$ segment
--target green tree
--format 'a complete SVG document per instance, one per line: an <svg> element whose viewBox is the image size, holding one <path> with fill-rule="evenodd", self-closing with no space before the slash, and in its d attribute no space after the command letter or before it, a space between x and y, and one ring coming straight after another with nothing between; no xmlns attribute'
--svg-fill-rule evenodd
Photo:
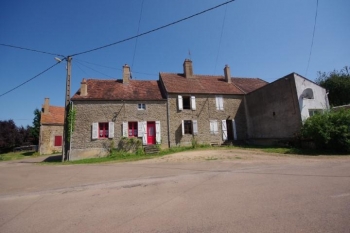
<svg viewBox="0 0 350 233"><path fill-rule="evenodd" d="M350 69L347 65L344 68L339 71L335 70L331 72L328 73L324 72L318 72L318 77L315 82L324 88L329 91L329 96L328 94L329 101L331 106L336 106L350 104Z"/></svg>
<svg viewBox="0 0 350 233"><path fill-rule="evenodd" d="M16 139L18 134L18 130L13 120L7 120L3 121L0 121L0 151L5 152L12 150L16 145Z"/></svg>
<svg viewBox="0 0 350 233"><path fill-rule="evenodd" d="M34 112L33 126L31 127L31 131L30 131L32 138L33 143L37 145L39 142L40 127L41 111L39 109L35 109Z"/></svg>

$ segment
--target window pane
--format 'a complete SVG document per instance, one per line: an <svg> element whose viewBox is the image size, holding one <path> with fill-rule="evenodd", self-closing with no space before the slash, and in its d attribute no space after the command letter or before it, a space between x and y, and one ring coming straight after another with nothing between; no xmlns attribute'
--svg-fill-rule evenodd
<svg viewBox="0 0 350 233"><path fill-rule="evenodd" d="M190 109L190 96L183 96L183 109Z"/></svg>
<svg viewBox="0 0 350 233"><path fill-rule="evenodd" d="M184 123L184 128L185 134L192 134L192 122L189 120L185 120Z"/></svg>

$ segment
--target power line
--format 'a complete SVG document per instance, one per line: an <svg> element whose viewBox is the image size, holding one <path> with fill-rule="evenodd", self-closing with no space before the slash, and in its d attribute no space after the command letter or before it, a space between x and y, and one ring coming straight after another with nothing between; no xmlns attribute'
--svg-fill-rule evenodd
<svg viewBox="0 0 350 233"><path fill-rule="evenodd" d="M139 31L141 19L142 15L143 7L144 0L142 0L141 7L141 9L139 19L138 25L137 34L139 34ZM134 61L136 52L137 45L138 39L138 38L137 36L135 43L133 57L131 67L133 68Z"/></svg>
<svg viewBox="0 0 350 233"><path fill-rule="evenodd" d="M9 93L25 84L31 81L39 76L43 74L54 67L55 66L59 64L61 62L58 62L56 63L43 71L31 78L17 86L2 94L0 96L1 97Z"/></svg>
<svg viewBox="0 0 350 233"><path fill-rule="evenodd" d="M90 76L90 75L86 72L80 67L79 63L76 63L77 67L84 73L85 73L87 77Z"/></svg>
<svg viewBox="0 0 350 233"><path fill-rule="evenodd" d="M307 76L308 71L311 58L312 51L314 39L315 32L317 19L318 11L318 0L317 0L316 5L316 10L314 24L312 39L311 46L310 50L309 57L307 65L306 72L305 76Z"/></svg>
<svg viewBox="0 0 350 233"><path fill-rule="evenodd" d="M13 48L25 50L34 52L46 54L56 56L65 57L65 56L60 54L48 52L38 50L34 49L26 48L18 46L6 44L0 43L1 46Z"/></svg>
<svg viewBox="0 0 350 233"><path fill-rule="evenodd" d="M223 21L221 31L219 43L218 52L216 58L215 64L214 73L216 72L217 63L220 51L222 38L224 27L225 20L226 18L227 6L226 4L225 11Z"/></svg>
<svg viewBox="0 0 350 233"><path fill-rule="evenodd" d="M78 61L77 61L79 64L83 66L96 72L106 76L110 78L114 78L106 74L92 68Z"/></svg>
<svg viewBox="0 0 350 233"><path fill-rule="evenodd" d="M205 13L215 9L232 2L236 0L231 0L215 6L207 9L198 13L192 15L173 22L159 27L140 34L112 43L102 46L92 49L77 53L70 55L71 57L80 55L92 52L98 50L108 47L124 42L128 41L132 39L146 35L164 28L177 24L181 22L197 16Z"/></svg>

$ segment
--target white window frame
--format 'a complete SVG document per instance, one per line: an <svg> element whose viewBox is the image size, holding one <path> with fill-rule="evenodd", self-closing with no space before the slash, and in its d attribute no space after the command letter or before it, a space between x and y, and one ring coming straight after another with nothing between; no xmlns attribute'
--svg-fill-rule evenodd
<svg viewBox="0 0 350 233"><path fill-rule="evenodd" d="M210 134L217 135L218 133L218 121L216 120L210 120Z"/></svg>
<svg viewBox="0 0 350 233"><path fill-rule="evenodd" d="M223 96L221 95L219 95L215 97L216 101L216 109L219 110L224 110Z"/></svg>
<svg viewBox="0 0 350 233"><path fill-rule="evenodd" d="M178 110L182 111L183 110L185 109L184 107L184 103L183 102L185 97L187 99L188 97L190 104L190 108L186 108L186 111L187 110L196 110L196 100L195 96L190 96L186 95L184 96L178 95L178 99L177 97L178 103Z"/></svg>
<svg viewBox="0 0 350 233"><path fill-rule="evenodd" d="M182 120L182 125L181 123L182 129L182 135L198 135L198 124L197 120ZM185 133L185 129L184 124L185 121L189 121L191 122L192 132L188 133Z"/></svg>
<svg viewBox="0 0 350 233"><path fill-rule="evenodd" d="M110 138L114 138L114 122L95 122L93 123L92 124L92 128L91 137L93 140L102 139ZM99 132L99 124L102 123L107 123L108 125L108 137L100 137Z"/></svg>
<svg viewBox="0 0 350 233"><path fill-rule="evenodd" d="M138 110L146 110L146 104L144 103L138 103Z"/></svg>

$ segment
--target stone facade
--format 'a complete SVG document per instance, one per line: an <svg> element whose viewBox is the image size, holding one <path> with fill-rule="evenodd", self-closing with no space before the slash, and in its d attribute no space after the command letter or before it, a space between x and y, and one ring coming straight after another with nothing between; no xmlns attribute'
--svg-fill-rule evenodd
<svg viewBox="0 0 350 233"><path fill-rule="evenodd" d="M63 125L41 125L40 129L39 148L39 153L42 155L48 154L57 153L62 151L62 146L55 146L55 137L57 136L61 136L62 138L63 132Z"/></svg>
<svg viewBox="0 0 350 233"><path fill-rule="evenodd" d="M169 94L168 97L169 121L169 143L170 147L175 146L191 145L192 139L201 144L208 144L212 143L223 144L223 139L222 120L234 120L236 125L236 134L238 140L245 139L246 135L246 123L244 105L242 100L244 96L240 95L222 95L223 99L223 110L217 110L216 103L216 95L204 94L198 94L194 95L196 104L196 110L192 110L188 109L178 110L178 94ZM186 134L182 135L182 120L197 120L197 125L198 131L197 135ZM217 120L217 133L210 133L210 121ZM233 130L228 129L228 134L233 134ZM230 137L233 139L233 135L227 135ZM186 94L182 94L182 96L186 96Z"/></svg>
<svg viewBox="0 0 350 233"><path fill-rule="evenodd" d="M64 107L50 106L49 98L45 98L44 103L41 110L40 127L39 146L39 151L40 155L47 154L57 153L62 151L63 128L64 122ZM57 136L57 146L55 144Z"/></svg>
<svg viewBox="0 0 350 233"><path fill-rule="evenodd" d="M167 136L166 101L95 101L91 100L87 101L76 100L72 102L76 113L75 128L71 140L70 160L76 160L86 158L106 156L113 139L115 147L117 146L123 134L122 135L123 122L138 122L142 121L153 122L160 121L161 145L162 147L166 146L168 141ZM114 138L92 139L92 124L96 122L114 122ZM138 104L143 103L147 106L145 110L138 110Z"/></svg>

